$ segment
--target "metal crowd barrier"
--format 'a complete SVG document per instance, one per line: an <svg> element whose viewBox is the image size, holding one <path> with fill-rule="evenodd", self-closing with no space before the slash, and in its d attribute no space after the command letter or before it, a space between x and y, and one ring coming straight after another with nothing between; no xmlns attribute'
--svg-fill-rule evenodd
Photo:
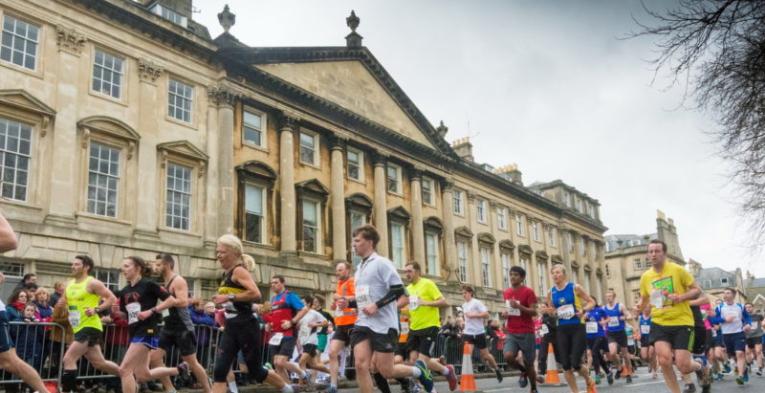
<svg viewBox="0 0 765 393"><path fill-rule="evenodd" d="M14 342L18 356L38 371L44 381L59 381L63 368L63 357L67 347L63 342L52 341L52 337L66 337L65 327L59 324L36 322L32 323L22 322L9 322L9 331ZM205 325L195 325L195 332L197 340L197 358L209 375L212 375L218 346L223 332L217 328ZM119 364L126 353L129 343L128 326L105 325L101 346L105 358ZM463 340L459 337L439 335L435 343L434 358L442 358L448 364L452 364L460 372L462 363L463 349ZM119 384L117 377L95 369L84 356L78 363L78 380L92 380ZM501 340L487 337L489 350L501 367L505 365ZM271 362L268 346L269 336L263 329L260 356L264 365ZM0 385L20 383L21 379L0 369ZM165 364L169 366L177 365L181 360L175 347L165 357ZM354 370L352 351L346 359L346 376L353 380ZM478 349L474 348L472 356L474 366L479 370L483 370ZM239 368L235 363L234 369L237 373ZM107 382L111 378L115 379Z"/></svg>

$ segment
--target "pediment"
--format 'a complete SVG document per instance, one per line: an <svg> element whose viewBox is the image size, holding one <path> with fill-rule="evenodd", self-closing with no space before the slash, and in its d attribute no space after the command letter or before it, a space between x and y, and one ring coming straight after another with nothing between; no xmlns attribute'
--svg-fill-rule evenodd
<svg viewBox="0 0 765 393"><path fill-rule="evenodd" d="M539 250L535 252L536 257L538 260L547 261L549 258L548 254L543 250Z"/></svg>
<svg viewBox="0 0 765 393"><path fill-rule="evenodd" d="M296 189L300 192L311 193L317 195L327 196L329 193L329 189L318 180L316 179L311 179L302 182L296 183Z"/></svg>
<svg viewBox="0 0 765 393"><path fill-rule="evenodd" d="M395 132L430 148L438 150L427 134L415 123L410 116L389 93L381 83L360 60L339 60L337 61L321 61L311 62L260 64L255 67L259 69L359 115Z"/></svg>
<svg viewBox="0 0 765 393"><path fill-rule="evenodd" d="M140 140L140 135L131 127L125 123L117 119L105 116L93 116L81 120L77 122L78 128L86 129L90 130L103 132L122 139L130 140L136 142Z"/></svg>
<svg viewBox="0 0 765 393"><path fill-rule="evenodd" d="M195 160L207 162L208 158L208 155L188 141L174 141L172 142L168 142L157 145L157 150L162 151L166 151Z"/></svg>
<svg viewBox="0 0 765 393"><path fill-rule="evenodd" d="M373 201L366 195L362 193L355 193L346 198L346 204L350 207L361 208L365 210L371 210L373 206Z"/></svg>
<svg viewBox="0 0 765 393"><path fill-rule="evenodd" d="M505 249L509 250L513 250L515 247L514 243L510 240L508 239L504 239L506 240L501 240L499 243L499 247Z"/></svg>
<svg viewBox="0 0 765 393"><path fill-rule="evenodd" d="M18 89L9 89L5 90L0 90L0 105L9 106L28 112L35 113L44 116L54 117L56 115L56 111L42 101L36 98L24 90Z"/></svg>
<svg viewBox="0 0 765 393"><path fill-rule="evenodd" d="M455 229L455 235L467 238L472 238L474 234L473 233L468 227L464 226L461 226Z"/></svg>
<svg viewBox="0 0 765 393"><path fill-rule="evenodd" d="M404 221L409 221L409 220L411 216L410 214L405 208L401 206L396 207L388 210L388 214L390 218L390 219Z"/></svg>
<svg viewBox="0 0 765 393"><path fill-rule="evenodd" d="M443 224L441 220L437 217L435 216L431 216L426 219L423 222L425 228L438 231L440 233L443 229Z"/></svg>
<svg viewBox="0 0 765 393"><path fill-rule="evenodd" d="M263 178L268 179L274 181L277 177L277 173L272 167L265 163L259 161L251 160L253 161L248 161L236 167L237 173L249 175L258 178Z"/></svg>
<svg viewBox="0 0 765 393"><path fill-rule="evenodd" d="M484 232L478 234L478 241L481 242L489 244L494 244L496 241L495 237L492 234Z"/></svg>
<svg viewBox="0 0 765 393"><path fill-rule="evenodd" d="M528 255L532 255L533 253L533 252L532 248L528 245L524 244L520 245L519 245L518 249L519 253L527 254Z"/></svg>

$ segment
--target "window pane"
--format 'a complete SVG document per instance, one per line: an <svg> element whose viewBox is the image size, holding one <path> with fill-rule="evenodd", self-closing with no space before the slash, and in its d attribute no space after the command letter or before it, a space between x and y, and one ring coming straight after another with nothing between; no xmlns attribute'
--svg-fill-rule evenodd
<svg viewBox="0 0 765 393"><path fill-rule="evenodd" d="M250 185L246 185L245 190L245 208L247 212L255 214L259 216L263 216L263 190L262 188Z"/></svg>
<svg viewBox="0 0 765 393"><path fill-rule="evenodd" d="M31 70L35 69L38 44L38 37L39 27L17 19L9 15L4 15L2 38L0 48L0 59L4 60Z"/></svg>

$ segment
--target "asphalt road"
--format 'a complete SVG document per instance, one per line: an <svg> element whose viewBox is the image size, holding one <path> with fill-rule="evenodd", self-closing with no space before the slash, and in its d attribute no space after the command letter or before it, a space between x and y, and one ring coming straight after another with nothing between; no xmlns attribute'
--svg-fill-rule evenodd
<svg viewBox="0 0 765 393"><path fill-rule="evenodd" d="M637 373L631 384L626 384L623 379L617 380L612 386L608 386L604 378L598 388L598 392L650 393L660 393L669 392L660 373L657 379L653 379L650 374L646 373L646 368L641 368ZM726 376L724 380L713 383L711 391L715 393L741 392L752 393L765 393L765 376L759 377L752 375L749 383L742 386L736 385L733 376ZM529 388L519 388L517 377L506 377L502 383L498 383L496 379L483 379L477 380L477 388L484 393L528 392ZM538 389L540 393L566 393L570 392L567 386L560 386L540 385ZM449 393L448 385L444 382L440 382L435 385L438 393ZM579 388L581 392L585 391L584 380L578 377ZM341 389L342 393L358 392L355 388ZM392 386L393 392L401 392L398 386ZM697 393L701 392L701 388L697 386Z"/></svg>

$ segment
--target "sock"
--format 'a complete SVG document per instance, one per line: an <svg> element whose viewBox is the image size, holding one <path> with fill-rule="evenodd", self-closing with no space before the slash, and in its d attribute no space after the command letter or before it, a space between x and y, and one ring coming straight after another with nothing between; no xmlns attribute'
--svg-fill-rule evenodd
<svg viewBox="0 0 765 393"><path fill-rule="evenodd" d="M388 383L386 378L383 377L382 374L378 373L374 373L373 376L374 380L377 385L377 387L381 392L386 393L391 393L391 391Z"/></svg>
<svg viewBox="0 0 765 393"><path fill-rule="evenodd" d="M517 369L523 373L527 373L527 369L523 365L519 364L517 365Z"/></svg>
<svg viewBox="0 0 765 393"><path fill-rule="evenodd" d="M422 375L422 371L417 367L412 367L413 372L413 376L414 378L418 378Z"/></svg>
<svg viewBox="0 0 765 393"><path fill-rule="evenodd" d="M442 373L443 376L448 376L450 371L448 367L444 367L444 371Z"/></svg>
<svg viewBox="0 0 765 393"><path fill-rule="evenodd" d="M228 389L233 393L239 393L238 388L235 382L234 383L233 381L228 383Z"/></svg>
<svg viewBox="0 0 765 393"><path fill-rule="evenodd" d="M61 380L61 384L64 392L76 391L76 381L78 370L74 369L75 370L64 370L62 374Z"/></svg>
<svg viewBox="0 0 765 393"><path fill-rule="evenodd" d="M286 385L282 387L281 392L284 393L294 393L294 390L290 384L284 384Z"/></svg>

